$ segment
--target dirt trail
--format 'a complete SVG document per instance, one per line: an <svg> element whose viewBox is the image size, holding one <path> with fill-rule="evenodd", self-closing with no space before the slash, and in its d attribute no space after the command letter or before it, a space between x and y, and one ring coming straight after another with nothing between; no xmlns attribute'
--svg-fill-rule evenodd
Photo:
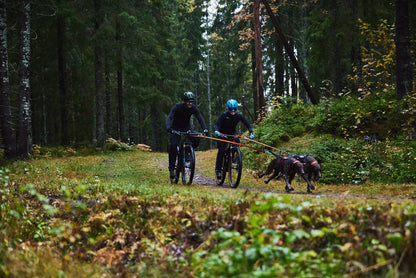
<svg viewBox="0 0 416 278"><path fill-rule="evenodd" d="M243 190L259 192L282 194L288 194L321 196L345 198L358 198L381 199L386 200L393 199L408 200L412 200L416 201L416 196L405 197L401 196L394 196L396 197L380 195L376 196L370 196L362 194L352 194L338 193L340 194L332 193L309 193L300 191L296 191L289 193L283 190L278 190L257 188L251 187L238 186L235 190ZM193 184L215 187L219 187L230 188L226 183L222 186L218 186L213 178L207 177L203 175L199 172L196 167L194 177ZM166 161L162 167L167 167L168 163L166 159Z"/></svg>
<svg viewBox="0 0 416 278"><path fill-rule="evenodd" d="M244 190L262 192L282 194L287 194L294 195L292 194L301 195L308 195L333 197L348 198L359 198L382 199L387 200L391 199L412 200L416 200L416 196L407 197L399 196L395 197L389 196L372 196L353 194L348 194L342 193L338 194L332 193L314 193L300 192L302 191L296 192L296 191L289 193L283 190L278 190L266 189L247 187L240 186L235 189L238 190ZM194 178L193 183L201 185L210 186L217 187L215 186L222 187L215 184L215 180L211 178L205 177L196 172ZM224 185L225 188L231 188L227 185Z"/></svg>
<svg viewBox="0 0 416 278"><path fill-rule="evenodd" d="M391 199L410 200L416 200L416 196L407 197L399 196L394 197L390 196L385 196L381 195L377 196L370 196L362 194L363 195L353 194L348 194L342 193L338 194L332 193L314 193L300 192L302 191L296 192L296 191L289 193L283 190L277 190L256 188L239 186L235 190L244 190L262 192L281 194L287 194L294 195L292 194L301 195L308 195L333 197L348 198L359 198L380 199L387 200ZM228 185L220 186L216 185L216 181L211 178L203 176L199 173L197 169L196 169L193 181L193 183L200 185L230 188Z"/></svg>

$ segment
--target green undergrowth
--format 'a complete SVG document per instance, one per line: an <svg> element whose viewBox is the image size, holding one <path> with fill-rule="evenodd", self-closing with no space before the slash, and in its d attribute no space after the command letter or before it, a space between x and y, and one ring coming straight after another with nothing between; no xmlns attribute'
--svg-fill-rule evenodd
<svg viewBox="0 0 416 278"><path fill-rule="evenodd" d="M416 183L416 177L414 170L416 167L416 141L407 141L391 140L380 141L370 144L361 139L348 139L336 138L331 135L316 135L310 134L300 137L293 138L288 142L282 143L277 150L271 149L272 152L289 156L297 154L308 154L314 156L321 164L324 174L320 182L326 184L363 184L367 183L396 184ZM266 169L268 164L275 157L271 155L260 155L257 151L246 150L247 166L252 169L258 171Z"/></svg>
<svg viewBox="0 0 416 278"><path fill-rule="evenodd" d="M271 182L268 189L275 189L274 193L267 193L263 182L253 177L250 168L244 168L242 182L239 189L194 184L190 185L171 185L168 181L167 154L138 151L124 152L109 152L90 155L41 158L36 160L15 162L0 171L0 276L21 277L263 277L279 276L300 277L338 277L346 274L374 277L398 277L402 275L415 275L416 238L413 232L416 227L416 210L414 200L403 195L399 199L385 194L383 198L376 198L370 187L361 186L362 197L351 196L349 190L340 186L331 187L332 194L324 194L325 186L317 186L316 194L303 194L307 188L297 180L294 186L301 194L284 194L282 181ZM198 172L211 175L216 151L196 152ZM414 195L415 186L410 186L409 192Z"/></svg>
<svg viewBox="0 0 416 278"><path fill-rule="evenodd" d="M346 96L322 102L317 105L308 105L301 103L295 103L285 100L270 110L267 117L255 128L256 139L278 149L273 149L254 144L253 145L282 155L308 154L313 156L320 161L324 172L321 182L327 184L364 184L368 183L395 184L416 183L416 94L409 95L397 102L393 91L379 94L374 93L361 98ZM248 150L246 155L248 167L254 170L260 170L265 168L273 156L259 155L258 151Z"/></svg>

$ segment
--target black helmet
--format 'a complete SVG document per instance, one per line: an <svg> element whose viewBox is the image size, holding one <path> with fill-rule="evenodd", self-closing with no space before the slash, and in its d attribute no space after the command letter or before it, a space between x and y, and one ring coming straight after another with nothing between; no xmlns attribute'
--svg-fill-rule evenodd
<svg viewBox="0 0 416 278"><path fill-rule="evenodd" d="M189 91L188 91L184 93L183 97L183 101L195 102L193 101L195 101L195 97L193 93Z"/></svg>

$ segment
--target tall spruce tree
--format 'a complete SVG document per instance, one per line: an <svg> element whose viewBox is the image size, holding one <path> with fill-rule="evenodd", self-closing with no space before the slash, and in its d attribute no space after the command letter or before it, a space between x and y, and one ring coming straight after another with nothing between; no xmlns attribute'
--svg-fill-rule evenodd
<svg viewBox="0 0 416 278"><path fill-rule="evenodd" d="M401 100L404 96L410 93L413 89L413 74L411 55L410 41L409 22L408 0L395 0L396 10L396 34L395 38L396 50L396 98L397 100Z"/></svg>
<svg viewBox="0 0 416 278"><path fill-rule="evenodd" d="M13 127L11 110L10 103L10 92L9 77L8 60L7 37L7 17L6 0L0 0L0 71L0 121L1 135L4 151L4 155L6 159L12 159L16 157L16 140L14 131Z"/></svg>
<svg viewBox="0 0 416 278"><path fill-rule="evenodd" d="M31 5L30 0L20 0L21 10L21 19L20 42L20 54L19 75L20 79L19 100L19 115L17 135L17 153L20 158L24 159L28 158L32 150L32 136L31 113L31 108L30 101L31 97L30 90L30 73L31 51L30 36L31 32L30 23L30 17Z"/></svg>

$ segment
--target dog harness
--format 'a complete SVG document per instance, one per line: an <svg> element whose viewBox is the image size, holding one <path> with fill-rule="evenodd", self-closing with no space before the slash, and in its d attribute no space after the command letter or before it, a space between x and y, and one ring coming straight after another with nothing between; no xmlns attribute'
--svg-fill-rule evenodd
<svg viewBox="0 0 416 278"><path fill-rule="evenodd" d="M295 160L292 164L301 163L299 160ZM288 159L288 157L284 157L281 159L281 163L282 162L287 159Z"/></svg>

